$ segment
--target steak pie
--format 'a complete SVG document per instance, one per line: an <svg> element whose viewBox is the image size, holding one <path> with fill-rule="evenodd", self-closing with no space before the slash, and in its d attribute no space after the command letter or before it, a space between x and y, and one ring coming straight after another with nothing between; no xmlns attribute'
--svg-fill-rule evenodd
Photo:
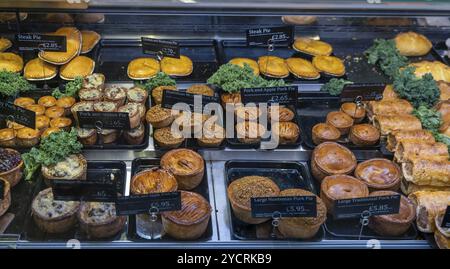
<svg viewBox="0 0 450 269"><path fill-rule="evenodd" d="M288 76L289 76L289 70L287 65L284 59L274 56L262 56L258 58L258 63L260 72L264 75L269 77L278 78L284 78Z"/></svg>
<svg viewBox="0 0 450 269"><path fill-rule="evenodd" d="M314 56L321 55L326 56L331 55L333 49L331 45L323 41L311 39L309 38L301 37L294 40L293 48L297 51L308 54Z"/></svg>
<svg viewBox="0 0 450 269"><path fill-rule="evenodd" d="M193 65L192 61L189 57L182 55L181 54L179 59L177 58L165 57L161 60L160 65L161 63L161 71L165 73L170 76L176 76L180 77L184 76L188 76L192 73L193 69Z"/></svg>
<svg viewBox="0 0 450 269"><path fill-rule="evenodd" d="M137 80L141 80L148 79L152 77L156 76L157 73L160 72L160 63L156 60L155 59L146 57L147 58L138 58L133 60L128 64L127 73L129 78Z"/></svg>
<svg viewBox="0 0 450 269"><path fill-rule="evenodd" d="M65 80L73 80L78 76L85 77L92 74L94 70L95 66L95 62L90 58L85 56L78 56L74 58L71 61L64 65L60 68L60 77Z"/></svg>
<svg viewBox="0 0 450 269"><path fill-rule="evenodd" d="M247 65L252 69L255 76L259 76L259 68L258 64L255 60L247 58L234 58L230 60L229 63L243 67L246 65Z"/></svg>

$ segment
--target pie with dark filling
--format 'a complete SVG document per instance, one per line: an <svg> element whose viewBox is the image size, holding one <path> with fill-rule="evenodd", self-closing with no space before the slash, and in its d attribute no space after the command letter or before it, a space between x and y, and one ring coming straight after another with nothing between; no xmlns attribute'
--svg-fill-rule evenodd
<svg viewBox="0 0 450 269"><path fill-rule="evenodd" d="M115 203L87 202L82 202L79 210L77 215L81 230L86 234L88 238L107 238L115 235L122 231L124 227L126 220L126 216L117 216L116 213Z"/></svg>

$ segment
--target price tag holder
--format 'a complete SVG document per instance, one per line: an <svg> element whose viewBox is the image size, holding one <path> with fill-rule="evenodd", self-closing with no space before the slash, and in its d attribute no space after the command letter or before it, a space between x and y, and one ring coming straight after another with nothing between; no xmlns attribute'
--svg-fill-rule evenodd
<svg viewBox="0 0 450 269"><path fill-rule="evenodd" d="M254 103L265 103L272 104L277 103L281 105L296 105L298 100L298 86L281 86L277 87L257 88L247 88L241 89L241 96L243 104Z"/></svg>
<svg viewBox="0 0 450 269"><path fill-rule="evenodd" d="M117 215L132 215L144 213L148 213L152 209L157 209L158 212L171 211L176 211L181 209L181 192L166 192L164 193L157 193L144 195L130 196L126 196L118 197L116 201L116 211Z"/></svg>
<svg viewBox="0 0 450 269"><path fill-rule="evenodd" d="M281 217L317 217L317 204L315 196L285 196L283 197L260 197L251 199L251 207L252 217L257 218L272 218L275 211Z"/></svg>
<svg viewBox="0 0 450 269"><path fill-rule="evenodd" d="M1 201L4 197L5 183L3 180L0 180L0 199Z"/></svg>
<svg viewBox="0 0 450 269"><path fill-rule="evenodd" d="M196 110L196 106L200 105L195 103L195 94L191 94L186 92L176 91L163 91L162 103L162 107L169 109L171 109L175 104L179 103L183 103L189 105L191 111L195 111L199 109L200 108L199 106ZM203 109L207 104L212 103L219 103L219 99L217 96L213 96L197 95L200 96L202 101L201 103L201 109Z"/></svg>
<svg viewBox="0 0 450 269"><path fill-rule="evenodd" d="M117 198L117 190L116 181L110 180L111 181L101 180L65 180L55 179L51 181L52 183L52 190L55 200L72 201L81 201L104 202L115 202Z"/></svg>
<svg viewBox="0 0 450 269"><path fill-rule="evenodd" d="M6 120L10 120L30 128L35 129L36 120L36 116L35 112L26 109L15 105L10 103L0 102L0 117L4 117Z"/></svg>
<svg viewBox="0 0 450 269"><path fill-rule="evenodd" d="M30 33L22 33L20 34L16 34L16 40L19 46L19 51L29 51L36 50L45 51L66 52L67 50L66 40L66 36L54 35L46 35Z"/></svg>
<svg viewBox="0 0 450 269"><path fill-rule="evenodd" d="M400 204L400 195L389 195L385 196L377 196L360 198L346 199L336 201L334 207L334 219L356 218L360 218L363 213L366 212L370 213L371 216L376 215L385 215L396 214L399 212Z"/></svg>
<svg viewBox="0 0 450 269"><path fill-rule="evenodd" d="M143 52L145 54L157 55L162 56L176 58L180 58L180 50L179 43L175 41L171 40L165 40L142 37L141 40Z"/></svg>
<svg viewBox="0 0 450 269"><path fill-rule="evenodd" d="M450 206L447 206L447 207L443 220L441 224L441 227L446 228L450 228Z"/></svg>
<svg viewBox="0 0 450 269"><path fill-rule="evenodd" d="M356 84L352 84L348 85L345 85L343 90L340 96L340 102L353 102L358 99L362 101L380 101L383 97L383 92L385 87L384 85Z"/></svg>
<svg viewBox="0 0 450 269"><path fill-rule="evenodd" d="M270 27L251 29L247 29L246 34L247 46L267 46L271 43L286 43L289 45L293 43L294 35L294 26L281 26L279 27Z"/></svg>
<svg viewBox="0 0 450 269"><path fill-rule="evenodd" d="M98 112L78 111L77 113L79 124L81 128L90 128L111 129L115 129L130 130L130 123L129 114L124 112Z"/></svg>

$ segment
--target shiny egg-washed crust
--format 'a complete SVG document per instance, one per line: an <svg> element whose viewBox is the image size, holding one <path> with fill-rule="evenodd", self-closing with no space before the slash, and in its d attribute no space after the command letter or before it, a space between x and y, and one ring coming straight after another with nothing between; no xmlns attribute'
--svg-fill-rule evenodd
<svg viewBox="0 0 450 269"><path fill-rule="evenodd" d="M398 33L394 39L397 49L401 55L406 56L422 56L428 54L432 47L432 44L424 35L413 32L409 31L411 32Z"/></svg>
<svg viewBox="0 0 450 269"><path fill-rule="evenodd" d="M425 233L433 233L436 229L435 218L440 212L445 211L450 203L450 191L418 191L409 195L408 198L415 204L416 208L416 222L418 230Z"/></svg>
<svg viewBox="0 0 450 269"><path fill-rule="evenodd" d="M280 196L315 196L317 204L317 213L316 217L287 217L281 218L279 224L278 228L281 234L282 234L287 238L310 238L314 236L319 230L321 225L325 222L326 218L327 212L326 206L320 198L314 194L308 191L301 189L286 189L280 192Z"/></svg>
<svg viewBox="0 0 450 269"><path fill-rule="evenodd" d="M50 134L55 133L61 131L61 129L56 127L50 127L46 129L45 129L43 133L42 131L41 138L43 138L48 137Z"/></svg>
<svg viewBox="0 0 450 269"><path fill-rule="evenodd" d="M204 84L195 84L191 86L185 91L188 93L199 95L214 96L215 91L208 86Z"/></svg>
<svg viewBox="0 0 450 269"><path fill-rule="evenodd" d="M300 38L295 39L293 46L294 50L314 56L320 55L325 56L331 55L333 49L331 45L323 41L300 37Z"/></svg>
<svg viewBox="0 0 450 269"><path fill-rule="evenodd" d="M289 76L289 70L285 60L279 57L273 56L262 56L258 58L258 63L260 72L264 75L269 77L278 78L285 78Z"/></svg>
<svg viewBox="0 0 450 269"><path fill-rule="evenodd" d="M73 27L62 27L55 32L51 34L56 35L62 35L66 36L66 52L43 51L39 52L38 56L42 60L52 64L58 65L62 65L67 63L75 57L79 55L81 50L82 41L82 37L81 32L77 29Z"/></svg>
<svg viewBox="0 0 450 269"><path fill-rule="evenodd" d="M369 194L369 190L366 184L359 180L351 176L347 175L332 175L324 178L321 183L320 190L320 196L326 206L329 213L333 214L334 210L334 204L336 200L346 199L367 197Z"/></svg>
<svg viewBox="0 0 450 269"><path fill-rule="evenodd" d="M384 190L398 191L402 177L401 171L399 166L393 162L387 159L379 158L375 158L359 163L356 168L354 173L356 178L360 179L368 186L370 191Z"/></svg>
<svg viewBox="0 0 450 269"><path fill-rule="evenodd" d="M411 182L418 185L433 186L450 186L450 161L447 159L422 159L425 157L415 158L407 159L401 166L404 178L406 181Z"/></svg>
<svg viewBox="0 0 450 269"><path fill-rule="evenodd" d="M11 204L11 198L10 187L10 183L6 180L2 178L0 178L0 180L4 182L4 188L3 199L0 199L0 217L6 213L9 208Z"/></svg>
<svg viewBox="0 0 450 269"><path fill-rule="evenodd" d="M315 125L314 125L312 129L312 139L314 144L318 145L324 142L334 142L338 140L340 138L341 134L339 130L335 127L329 124L325 123L319 123Z"/></svg>
<svg viewBox="0 0 450 269"><path fill-rule="evenodd" d="M314 80L320 78L320 74L318 70L314 67L310 61L300 58L289 58L285 60L288 68L291 74L298 78L305 79Z"/></svg>
<svg viewBox="0 0 450 269"><path fill-rule="evenodd" d="M346 69L345 71L345 66L342 60L336 57L332 56L314 56L312 62L313 65L319 72L323 72L329 75L339 77L345 75Z"/></svg>
<svg viewBox="0 0 450 269"><path fill-rule="evenodd" d="M176 58L166 57L163 58L160 63L161 67L161 71L169 75L170 76L177 76L181 77L184 76L189 76L193 71L193 64L192 60L188 57L181 54L179 59Z"/></svg>
<svg viewBox="0 0 450 269"><path fill-rule="evenodd" d="M55 106L57 101L55 97L51 96L43 96L39 98L37 103L47 108L54 106Z"/></svg>
<svg viewBox="0 0 450 269"><path fill-rule="evenodd" d="M448 160L449 158L448 148L446 144L438 142L432 144L420 141L413 141L405 140L398 143L395 151L394 158L395 162L402 163L413 158L441 160Z"/></svg>
<svg viewBox="0 0 450 269"><path fill-rule="evenodd" d="M235 112L236 118L241 120L244 121L251 121L255 122L259 119L262 114L262 111L256 106L241 106L243 107L239 107L235 108Z"/></svg>
<svg viewBox="0 0 450 269"><path fill-rule="evenodd" d="M418 130L422 129L422 125L420 120L414 116L409 114L397 114L393 115L375 115L373 119L373 124L376 128L380 130L381 137L389 135L391 132L398 131L407 131Z"/></svg>
<svg viewBox="0 0 450 269"><path fill-rule="evenodd" d="M244 67L244 64L247 64L252 69L255 76L259 76L260 73L258 64L255 60L247 58L234 58L230 60L229 63L243 67Z"/></svg>
<svg viewBox="0 0 450 269"><path fill-rule="evenodd" d="M361 122L365 117L366 113L365 109L363 106L359 106L359 108L355 103L351 102L346 102L341 105L340 110L348 115L353 118L354 122L357 123Z"/></svg>
<svg viewBox="0 0 450 269"><path fill-rule="evenodd" d="M156 60L152 58L146 57L140 57L142 58L137 58L131 61L128 65L127 69L127 73L128 77L135 80L139 80L148 79L155 76L159 71L160 73L160 63Z"/></svg>
<svg viewBox="0 0 450 269"><path fill-rule="evenodd" d="M89 53L97 44L101 39L101 35L94 31L84 30L82 30L81 33L82 37L82 41L81 54Z"/></svg>
<svg viewBox="0 0 450 269"><path fill-rule="evenodd" d="M440 101L446 101L450 99L450 83L442 81L440 81L437 83L440 91Z"/></svg>
<svg viewBox="0 0 450 269"><path fill-rule="evenodd" d="M177 180L178 184L178 188L182 190L189 190L193 189L200 184L203 178L204 174L204 162L203 158L199 154L192 150L188 149L176 149L168 152L163 155L160 162L161 167L169 171L174 175Z"/></svg>
<svg viewBox="0 0 450 269"><path fill-rule="evenodd" d="M23 68L24 64L22 57L16 54L8 52L2 52L4 53L0 53L0 70L3 70L11 72L21 72Z"/></svg>
<svg viewBox="0 0 450 269"><path fill-rule="evenodd" d="M46 109L45 115L50 118L56 118L63 117L65 112L64 108L59 107L55 106L54 106Z"/></svg>
<svg viewBox="0 0 450 269"><path fill-rule="evenodd" d="M63 233L73 228L77 221L76 214L79 208L79 202L73 202L73 206L66 212L60 216L56 217L50 217L42 215L37 208L39 200L43 197L48 195L52 192L52 188L48 188L38 193L38 194L34 199L31 206L33 219L38 228L43 231L47 233L57 234L58 233Z"/></svg>
<svg viewBox="0 0 450 269"><path fill-rule="evenodd" d="M42 131L47 128L48 128L50 123L50 119L49 117L45 115L40 115L42 116L36 116L36 129Z"/></svg>
<svg viewBox="0 0 450 269"><path fill-rule="evenodd" d="M130 190L132 194L145 194L167 192L172 192L177 190L178 186L176 179L171 172L160 168L155 167L153 168L144 170L134 175L131 182Z"/></svg>
<svg viewBox="0 0 450 269"><path fill-rule="evenodd" d="M19 106L23 108L24 108L29 105L35 104L35 100L33 98L27 97L19 97L14 100L14 105Z"/></svg>
<svg viewBox="0 0 450 269"><path fill-rule="evenodd" d="M24 75L23 73L24 78L30 81L34 81L47 80L54 78L57 74L57 66L53 65L49 63L45 62L38 58L36 58L27 62L24 68Z"/></svg>
<svg viewBox="0 0 450 269"><path fill-rule="evenodd" d="M2 128L4 129L0 129L0 141L2 142L10 140L15 138L16 136L15 130L11 128Z"/></svg>
<svg viewBox="0 0 450 269"><path fill-rule="evenodd" d="M112 214L106 217L104 221L98 222L94 222L90 220L90 211L98 205L100 205L103 203L93 202L82 202L79 210L77 215L81 230L86 234L88 238L107 238L115 235L120 232L124 228L127 218L126 216L118 216L115 214L115 210L112 210ZM114 203L112 203L111 207L115 208Z"/></svg>
<svg viewBox="0 0 450 269"><path fill-rule="evenodd" d="M435 81L443 81L449 83L450 83L450 67L443 63L439 61L422 61L420 62L412 63L408 66L412 66L416 68L414 72L417 77L421 77L427 73L431 73Z"/></svg>
<svg viewBox="0 0 450 269"><path fill-rule="evenodd" d="M368 124L356 124L351 127L350 130L348 138L354 144L358 146L368 146L376 144L379 140L380 138L380 134L379 130L372 125Z"/></svg>
<svg viewBox="0 0 450 269"><path fill-rule="evenodd" d="M73 80L78 76L85 77L92 74L94 70L95 66L95 62L90 58L85 56L78 56L74 58L71 61L64 65L60 68L60 77L65 80Z"/></svg>
<svg viewBox="0 0 450 269"><path fill-rule="evenodd" d="M266 131L266 128L262 125L256 122L246 121L245 122L241 122L237 124L236 123L235 130L236 128L237 137L240 142L250 144L259 142L261 139L262 135L264 135Z"/></svg>
<svg viewBox="0 0 450 269"><path fill-rule="evenodd" d="M193 240L199 238L207 229L211 213L211 205L201 195L191 192L181 191L181 210L177 211L162 212L162 222L164 231L172 237L179 240Z"/></svg>
<svg viewBox="0 0 450 269"><path fill-rule="evenodd" d="M326 123L333 126L339 130L342 136L343 135L348 134L351 127L353 126L354 122L353 118L351 117L347 114L343 112L339 111L332 111L327 114L326 119Z"/></svg>
<svg viewBox="0 0 450 269"><path fill-rule="evenodd" d="M383 93L383 99L381 100L392 100L400 98L398 96L398 95L395 91L392 84L389 84L385 86Z"/></svg>
<svg viewBox="0 0 450 269"><path fill-rule="evenodd" d="M25 148L30 148L37 145L39 142L40 135L40 131L38 130L33 129L29 128L22 128L17 131L16 136L16 142L17 146Z"/></svg>
<svg viewBox="0 0 450 269"><path fill-rule="evenodd" d="M10 48L12 46L12 42L9 39L2 37L0 39L0 52L3 52Z"/></svg>
<svg viewBox="0 0 450 269"><path fill-rule="evenodd" d="M36 116L43 115L45 114L46 108L44 106L37 104L29 104L31 105L27 105L25 108L32 111L36 113Z"/></svg>
<svg viewBox="0 0 450 269"><path fill-rule="evenodd" d="M348 174L352 173L355 168L357 164L356 158L354 154L347 148L337 143L333 142L325 142L315 147L312 153L311 162L312 173L314 177L320 182L325 176L339 174Z"/></svg>
<svg viewBox="0 0 450 269"><path fill-rule="evenodd" d="M384 115L407 114L411 114L414 108L407 100L401 99L391 99L393 100L370 101L367 104L367 108L369 119L370 119L375 115Z"/></svg>
<svg viewBox="0 0 450 269"><path fill-rule="evenodd" d="M288 144L292 144L296 143L298 139L300 134L300 130L298 125L296 123L292 122L277 122L272 125L271 130L272 128L272 135L278 135L279 137L279 143L283 145Z"/></svg>
<svg viewBox="0 0 450 269"><path fill-rule="evenodd" d="M369 227L373 230L378 234L384 236L400 236L408 231L412 223L415 219L416 215L415 207L411 200L401 194L399 212L396 214L383 215L371 216L369 223ZM379 196L398 195L399 193L392 191L376 191L370 193L369 197Z"/></svg>
<svg viewBox="0 0 450 269"><path fill-rule="evenodd" d="M290 109L286 107L279 107L278 105L278 118L274 117L272 117L272 113L273 114L276 116L274 113L275 111L274 106L270 106L268 110L268 115L269 121L273 121L271 120L282 122L288 122L293 120L295 116L295 113Z"/></svg>

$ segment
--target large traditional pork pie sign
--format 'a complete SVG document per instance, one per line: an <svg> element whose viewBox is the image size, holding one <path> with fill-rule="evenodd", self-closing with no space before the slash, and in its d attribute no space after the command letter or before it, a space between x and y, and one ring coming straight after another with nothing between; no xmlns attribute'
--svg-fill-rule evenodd
<svg viewBox="0 0 450 269"><path fill-rule="evenodd" d="M0 100L0 117L4 119L12 121L30 128L35 129L35 125L36 121L35 120L36 116L35 112L28 110L10 103L2 102Z"/></svg>
<svg viewBox="0 0 450 269"><path fill-rule="evenodd" d="M142 195L130 196L126 196L118 197L116 203L116 211L117 215L131 215L143 213L150 213L148 212L157 213L167 211L176 211L181 209L181 192L166 192L162 193L157 193Z"/></svg>
<svg viewBox="0 0 450 269"><path fill-rule="evenodd" d="M283 197L265 197L251 198L251 207L252 217L257 218L298 217L317 217L317 204L315 196L285 196Z"/></svg>
<svg viewBox="0 0 450 269"><path fill-rule="evenodd" d="M175 41L169 40L151 39L153 38L142 37L141 40L143 52L145 54L157 55L162 56L176 58L180 58L180 50L179 43Z"/></svg>
<svg viewBox="0 0 450 269"><path fill-rule="evenodd" d="M293 26L282 26L280 27L269 27L252 29L248 29L246 32L247 46L265 46L276 43L285 43L289 44L289 45L293 43L294 34L294 30Z"/></svg>
<svg viewBox="0 0 450 269"><path fill-rule="evenodd" d="M363 213L370 212L370 215L383 215L396 214L399 212L400 204L400 195L389 195L385 196L378 196L359 198L348 199L338 200L335 202L334 213L334 219L355 218L361 218Z"/></svg>
<svg viewBox="0 0 450 269"><path fill-rule="evenodd" d="M67 48L66 43L66 36L54 35L46 35L31 33L22 33L20 34L16 34L16 40L18 43L19 51L39 50L44 51L66 52Z"/></svg>
<svg viewBox="0 0 450 269"><path fill-rule="evenodd" d="M77 114L79 122L80 128L92 128L109 129L113 129L130 130L130 125L129 114L124 112L96 112L78 111Z"/></svg>
<svg viewBox="0 0 450 269"><path fill-rule="evenodd" d="M186 104L190 107L191 111L196 111L203 108L206 105L210 103L219 103L219 99L217 96L213 96L197 95L197 98L201 98L202 102L201 101L202 107L197 108L194 106L199 105L195 103L195 94L191 94L186 92L178 91L169 91L165 90L167 91L163 91L162 106L164 108L171 109L175 104L180 103Z"/></svg>
<svg viewBox="0 0 450 269"><path fill-rule="evenodd" d="M243 104L254 103L268 103L270 104L277 103L281 105L296 105L298 97L298 86L277 86L279 87L255 88L247 88L241 89L241 96Z"/></svg>
<svg viewBox="0 0 450 269"><path fill-rule="evenodd" d="M383 97L383 93L385 86L383 85L360 84L359 84L351 84L345 86L340 96L341 102L353 102L358 100L363 101L380 101Z"/></svg>
<svg viewBox="0 0 450 269"><path fill-rule="evenodd" d="M74 201L82 201L105 202L115 202L117 198L117 194L118 192L117 188L116 181L106 180L61 180L55 179L51 180L52 184L52 190L55 200Z"/></svg>

